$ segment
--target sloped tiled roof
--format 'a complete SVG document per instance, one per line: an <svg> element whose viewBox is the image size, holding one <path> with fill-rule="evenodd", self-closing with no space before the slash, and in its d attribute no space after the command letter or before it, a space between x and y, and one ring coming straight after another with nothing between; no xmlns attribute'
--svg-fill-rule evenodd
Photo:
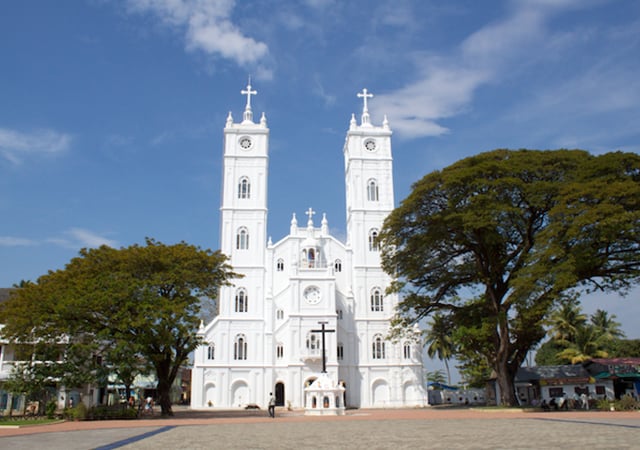
<svg viewBox="0 0 640 450"><path fill-rule="evenodd" d="M590 376L586 369L581 365L558 365L554 366L523 367L519 368L514 381L527 381L551 379L587 378Z"/></svg>
<svg viewBox="0 0 640 450"><path fill-rule="evenodd" d="M640 358L634 357L618 357L616 358L595 358L590 360L590 362L598 364L607 365L640 365Z"/></svg>

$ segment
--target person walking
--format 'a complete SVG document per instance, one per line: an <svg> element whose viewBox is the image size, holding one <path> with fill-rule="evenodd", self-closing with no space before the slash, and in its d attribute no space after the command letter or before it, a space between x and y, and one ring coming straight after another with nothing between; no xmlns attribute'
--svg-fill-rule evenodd
<svg viewBox="0 0 640 450"><path fill-rule="evenodd" d="M270 392L270 397L268 405L268 409L269 415L271 418L275 418L275 408L276 402L272 392L271 394Z"/></svg>

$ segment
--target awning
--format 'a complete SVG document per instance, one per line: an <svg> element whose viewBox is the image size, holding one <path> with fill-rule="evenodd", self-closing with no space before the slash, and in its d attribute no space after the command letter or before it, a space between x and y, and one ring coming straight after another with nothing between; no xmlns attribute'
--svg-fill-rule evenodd
<svg viewBox="0 0 640 450"><path fill-rule="evenodd" d="M455 391L459 389L456 387L449 386L442 383L436 382L431 382L427 384L429 385L428 386L433 388L435 389L450 390Z"/></svg>

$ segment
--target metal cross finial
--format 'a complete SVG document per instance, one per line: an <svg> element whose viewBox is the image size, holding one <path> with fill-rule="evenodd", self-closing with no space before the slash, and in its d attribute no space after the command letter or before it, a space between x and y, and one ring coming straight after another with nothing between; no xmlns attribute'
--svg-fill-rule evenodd
<svg viewBox="0 0 640 450"><path fill-rule="evenodd" d="M364 99L364 103L363 112L368 112L368 110L367 99L373 97L373 94L369 93L368 92L366 88L364 88L362 92L363 93L357 93L357 96Z"/></svg>
<svg viewBox="0 0 640 450"><path fill-rule="evenodd" d="M241 90L241 94L243 95L247 95L247 103L246 107L247 109L251 109L251 95L256 95L258 91L252 90L251 89L251 83L250 78L249 76L248 84L246 90Z"/></svg>

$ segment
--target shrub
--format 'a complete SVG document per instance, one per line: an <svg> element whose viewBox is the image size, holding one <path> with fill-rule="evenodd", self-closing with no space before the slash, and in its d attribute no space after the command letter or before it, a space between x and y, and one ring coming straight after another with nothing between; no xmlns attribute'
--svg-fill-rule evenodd
<svg viewBox="0 0 640 450"><path fill-rule="evenodd" d="M49 402L48 402L46 406L46 415L48 419L52 419L55 417L55 413L57 408L57 403L53 400Z"/></svg>
<svg viewBox="0 0 640 450"><path fill-rule="evenodd" d="M638 403L631 395L625 395L620 398L622 399L616 401L614 405L616 410L623 411L627 411L631 410L638 409Z"/></svg>
<svg viewBox="0 0 640 450"><path fill-rule="evenodd" d="M79 402L78 405L73 408L73 413L74 419L78 420L82 420L86 419L88 410L86 406L83 402Z"/></svg>
<svg viewBox="0 0 640 450"><path fill-rule="evenodd" d="M91 420L102 420L125 419L133 419L137 418L137 410L134 408L129 408L123 405L109 406L102 405L91 408L87 417Z"/></svg>

